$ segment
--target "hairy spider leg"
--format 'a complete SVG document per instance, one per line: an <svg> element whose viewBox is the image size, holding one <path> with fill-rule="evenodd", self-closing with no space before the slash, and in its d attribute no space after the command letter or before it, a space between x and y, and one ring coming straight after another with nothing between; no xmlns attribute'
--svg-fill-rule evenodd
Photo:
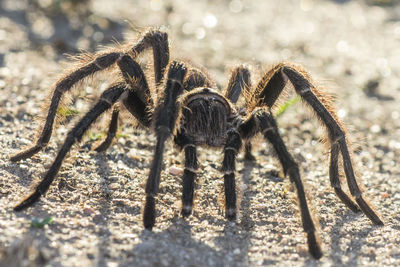
<svg viewBox="0 0 400 267"><path fill-rule="evenodd" d="M149 129L151 122L150 111L153 107L154 104L149 87L142 69L139 64L127 55L123 55L117 62L124 79L131 87L127 95L123 100L124 105L128 110L139 122L143 126ZM153 31L146 34L140 42L136 46L132 47L132 51L135 53L135 57L146 49L152 46L153 50L154 69L156 86L161 83L169 58L168 37L166 33L157 31ZM111 143L117 129L118 113L114 110L106 140L97 148L95 150L99 152L107 150Z"/></svg>
<svg viewBox="0 0 400 267"><path fill-rule="evenodd" d="M230 128L227 133L227 139L224 148L224 157L222 165L222 171L224 174L225 203L225 208L226 218L229 220L236 220L236 188L235 179L236 161L236 157L240 148L242 144L242 140L239 133L236 129Z"/></svg>
<svg viewBox="0 0 400 267"><path fill-rule="evenodd" d="M302 98L315 112L318 117L324 124L328 130L331 145L330 178L331 184L338 196L345 205L353 211L359 211L357 206L346 193L342 190L340 182L337 159L339 151L342 155L344 168L350 192L355 198L361 209L368 218L375 224L382 225L383 223L375 212L366 202L363 198L356 181L349 152L345 138L345 131L335 114L329 99L325 98L321 92L316 88L310 84L308 75L303 71L296 67L283 63L275 66L268 72L264 76L259 83L256 90L258 92L252 104L254 109L255 106L266 105L272 107L286 85L289 79L295 90ZM340 150L335 147L339 146Z"/></svg>
<svg viewBox="0 0 400 267"><path fill-rule="evenodd" d="M252 113L239 127L239 132L244 140L249 140L258 133L262 133L267 141L271 143L279 159L285 174L289 176L291 182L295 185L298 197L302 220L303 229L307 234L309 250L313 257L318 259L323 255L320 247L319 240L316 235L316 231L307 203L306 196L303 185L301 181L299 167L288 151L282 139L279 134L278 128L275 120L267 107L256 108Z"/></svg>
<svg viewBox="0 0 400 267"><path fill-rule="evenodd" d="M76 69L60 78L56 84L54 89L45 123L39 137L34 146L11 157L10 160L14 162L31 157L47 145L51 137L54 122L61 99L64 93L68 91L76 84L83 79L92 75L99 71L105 70L109 68L120 58L126 53L122 52L110 52L108 53L100 53L95 55L93 60L87 64ZM136 45L132 46L127 53L131 52L136 56L147 48L152 47L154 56L154 65L156 81L157 83L161 82L164 70L169 60L169 56L168 37L166 33L152 30L146 33L140 41Z"/></svg>
<svg viewBox="0 0 400 267"><path fill-rule="evenodd" d="M279 133L276 121L270 112L265 112L265 111L260 114L260 126L265 138L272 144L284 170L285 175L289 175L291 182L294 183L297 191L300 207L302 219L302 223L304 230L307 234L309 250L312 255L317 259L321 257L322 253L319 240L316 236L316 231L307 203L306 196L300 175L300 171L298 165L288 151Z"/></svg>
<svg viewBox="0 0 400 267"><path fill-rule="evenodd" d="M131 88L127 93L122 99L123 104L132 115L137 119L140 124L146 128L149 128L151 124L151 115L150 113L153 108L154 104L148 84L144 73L140 65L129 56L123 56L118 62L119 67L127 84L129 84Z"/></svg>
<svg viewBox="0 0 400 267"><path fill-rule="evenodd" d="M113 110L106 138L95 150L97 152L102 152L107 150L111 144L112 142L112 140L115 136L117 131L118 125L119 105L117 104L115 104L113 108Z"/></svg>
<svg viewBox="0 0 400 267"><path fill-rule="evenodd" d="M196 172L198 168L198 164L196 146L193 144L187 144L184 149L185 153L185 166L182 185L183 185L182 192L182 217L186 217L190 215L192 210L194 193L194 182L196 178Z"/></svg>
<svg viewBox="0 0 400 267"><path fill-rule="evenodd" d="M376 225L383 225L382 221L377 214L372 208L364 199L356 180L348 147L345 137L345 131L333 112L328 110L329 103L325 103L325 106L321 100L323 98L321 93L309 83L308 79L299 71L292 67L283 67L281 71L283 75L287 76L293 85L297 93L313 108L315 112L324 123L328 129L329 133L329 139L333 148L331 151L331 158L330 175L335 175L329 179L331 179L331 183L340 199L351 209L356 212L355 205L340 187L340 181L337 169L338 169L336 157L338 157L338 150L334 148L336 144L339 146L343 161L343 165L347 180L347 183L351 194L355 199L361 209L368 218Z"/></svg>
<svg viewBox="0 0 400 267"><path fill-rule="evenodd" d="M34 146L11 157L11 161L15 162L24 159L28 158L32 156L38 152L47 145L50 139L54 122L59 105L63 94L71 88L75 84L86 77L93 74L98 71L106 69L112 65L119 57L120 53L115 52L107 54L100 55L90 63L73 71L62 78L57 82L52 96L51 101L46 120L39 138Z"/></svg>
<svg viewBox="0 0 400 267"><path fill-rule="evenodd" d="M153 58L155 81L158 86L161 83L164 76L164 72L169 62L170 55L169 54L168 33L156 30L149 30L143 37L135 46L132 46L131 51L133 51L135 58L145 50L151 47L153 52Z"/></svg>
<svg viewBox="0 0 400 267"><path fill-rule="evenodd" d="M144 73L140 65L129 56L125 55L120 58L117 62L119 68L126 83L130 87L121 98L124 105L127 109L137 120L143 127L150 128L151 120L150 112L153 107L153 102L148 84L147 83ZM103 143L98 147L95 150L99 152L107 150L116 134L118 123L119 107L114 107L107 136Z"/></svg>
<svg viewBox="0 0 400 267"><path fill-rule="evenodd" d="M143 217L144 228L151 230L155 223L155 197L159 189L160 177L162 166L163 154L165 146L165 141L174 133L176 124L180 111L180 106L178 98L183 92L183 81L187 70L185 64L174 61L169 66L165 89L163 98L154 111L155 129L157 140L156 146L150 171L145 190L146 194L146 198Z"/></svg>
<svg viewBox="0 0 400 267"><path fill-rule="evenodd" d="M227 86L224 92L224 96L230 100L235 105L242 93L246 95L250 93L251 83L251 74L248 68L243 65L241 65L234 68L232 72ZM252 145L250 140L245 140L245 154L244 156L246 160L255 161L255 157L251 154L252 149Z"/></svg>
<svg viewBox="0 0 400 267"><path fill-rule="evenodd" d="M190 91L196 88L203 87L211 88L215 88L216 86L212 79L210 77L206 70L202 70L196 67L193 67L190 62L185 64L188 65L188 68L186 76L183 82L183 86L185 91Z"/></svg>
<svg viewBox="0 0 400 267"><path fill-rule="evenodd" d="M224 92L225 97L229 99L233 104L236 104L239 98L243 91L248 91L251 86L251 76L250 72L248 68L242 65L241 66L235 67L232 72L227 86Z"/></svg>
<svg viewBox="0 0 400 267"><path fill-rule="evenodd" d="M82 136L89 127L103 112L112 107L112 106L119 98L126 88L123 84L118 84L113 86L103 92L100 99L86 114L68 134L54 161L44 177L31 195L30 195L14 208L15 211L21 211L33 205L40 197L46 193L58 172L64 159L74 143L81 140Z"/></svg>
<svg viewBox="0 0 400 267"><path fill-rule="evenodd" d="M197 176L198 163L197 154L197 150L195 145L192 139L186 133L185 127L181 126L180 129L175 136L174 141L179 147L183 148L185 155L185 167L182 180L182 207L181 214L183 217L187 217L191 214L193 205L194 189L195 180Z"/></svg>
<svg viewBox="0 0 400 267"><path fill-rule="evenodd" d="M174 141L180 148L184 150L185 156L185 167L182 179L182 206L181 215L184 217L188 217L192 213L195 181L197 176L198 163L196 147L192 139L186 133L185 127L181 126L174 137ZM192 66L186 63L188 67L183 83L184 91L188 92L196 88L206 87L211 89L216 86L206 71Z"/></svg>

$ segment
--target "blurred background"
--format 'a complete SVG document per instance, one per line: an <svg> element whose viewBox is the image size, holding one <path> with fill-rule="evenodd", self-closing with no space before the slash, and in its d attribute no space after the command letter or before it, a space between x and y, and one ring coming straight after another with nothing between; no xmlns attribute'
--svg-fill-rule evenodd
<svg viewBox="0 0 400 267"><path fill-rule="evenodd" d="M400 209L400 170L397 166L400 156L400 0L299 0L265 1L226 0L216 1L128 0L122 1L96 0L0 0L0 151L0 235L0 266L40 266L46 263L53 266L177 266L195 265L226 266L294 265L315 266L400 265ZM159 206L160 216L155 233L142 232L140 207L143 197L143 185L147 176L154 143L153 136L129 126L129 121L122 122L118 140L105 156L90 152L91 145L100 138L95 130L86 137L79 148L72 154L45 199L28 212L17 214L11 211L10 203L16 203L51 162L61 142L72 125L94 100L91 95L99 95L110 73L103 72L95 84L87 83L75 96L79 99L71 104L68 116L74 117L57 130L47 149L37 157L17 164L8 162L9 155L32 143L45 113L41 108L46 101L52 85L69 66L68 57L85 51L94 53L103 46L134 42L135 38L149 27L161 28L169 33L172 58L187 58L206 67L221 89L227 84L230 68L238 64L248 63L253 69L253 83L274 63L289 61L302 65L325 92L335 95L335 104L339 117L347 125L362 183L368 196L384 218L386 227L373 227L363 215L351 213L340 203L330 186L328 175L328 154L319 141L324 132L308 110L299 103L292 104L278 120L284 140L303 171L304 180L321 225L321 237L325 254L319 263L309 258L293 195L268 146L260 139L255 151L258 162L250 166L240 156L238 164L238 181L242 190L241 217L237 225L228 226L223 216L223 204L218 204L221 185L219 166L222 152L202 150L196 211L187 224L179 220L181 178L167 172L170 166L182 166L183 160L179 153L168 149ZM48 218L54 216L54 221L40 230L28 225L35 218Z"/></svg>

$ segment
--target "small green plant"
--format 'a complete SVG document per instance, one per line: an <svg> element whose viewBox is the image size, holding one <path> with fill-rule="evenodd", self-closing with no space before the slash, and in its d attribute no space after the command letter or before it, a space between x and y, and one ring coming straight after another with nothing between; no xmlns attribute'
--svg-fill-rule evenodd
<svg viewBox="0 0 400 267"><path fill-rule="evenodd" d="M96 141L102 139L103 135L104 137L104 132L97 133L93 132L89 132L88 134L90 141Z"/></svg>
<svg viewBox="0 0 400 267"><path fill-rule="evenodd" d="M57 111L57 114L61 116L61 117L65 117L65 118L79 114L79 111L75 109L64 107L59 107Z"/></svg>
<svg viewBox="0 0 400 267"><path fill-rule="evenodd" d="M280 116L291 106L297 103L300 99L300 97L299 96L295 96L284 103L278 107L277 111L275 116L278 118Z"/></svg>
<svg viewBox="0 0 400 267"><path fill-rule="evenodd" d="M118 138L126 138L129 136L127 134L119 133L117 133L116 136Z"/></svg>
<svg viewBox="0 0 400 267"><path fill-rule="evenodd" d="M41 220L34 218L36 219L31 220L31 227L36 228L42 228L46 225L51 223L53 221L54 217L52 216L45 218Z"/></svg>

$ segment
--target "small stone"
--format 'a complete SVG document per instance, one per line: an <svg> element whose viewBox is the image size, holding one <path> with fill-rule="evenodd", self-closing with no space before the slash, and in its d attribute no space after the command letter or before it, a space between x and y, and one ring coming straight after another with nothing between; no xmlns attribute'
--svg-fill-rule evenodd
<svg viewBox="0 0 400 267"><path fill-rule="evenodd" d="M171 166L169 169L169 173L172 175L176 176L178 175L182 175L183 173L183 169L175 166Z"/></svg>

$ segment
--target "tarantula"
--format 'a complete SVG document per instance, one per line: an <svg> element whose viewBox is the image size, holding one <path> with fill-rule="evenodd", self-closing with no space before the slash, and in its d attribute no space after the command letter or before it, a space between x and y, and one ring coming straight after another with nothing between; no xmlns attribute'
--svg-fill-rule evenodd
<svg viewBox="0 0 400 267"><path fill-rule="evenodd" d="M251 88L250 73L247 67L241 66L234 68L225 91L220 93L204 69L194 67L190 64L177 61L170 62L168 38L167 33L157 30L150 30L134 45L123 51L112 51L95 54L92 59L61 78L55 85L45 124L35 145L30 148L11 157L13 162L31 157L45 147L49 141L57 111L62 95L83 79L100 71L110 70L115 64L122 75L119 81L104 91L98 101L75 126L68 134L53 163L41 181L30 195L15 207L14 211L21 211L33 205L48 189L55 178L64 159L74 143L80 140L85 132L93 122L107 110L114 107L106 139L96 150L103 151L108 148L116 132L119 111L117 101L121 102L143 127L154 132L157 139L152 163L145 189L146 195L143 217L144 228L151 230L155 223L155 198L159 189L165 143L170 137L174 137L174 141L185 153L185 166L182 182L182 216L186 217L190 215L192 210L195 178L198 167L196 147L203 145L224 149L222 168L224 175L225 203L225 213L228 220L235 220L236 216L235 165L236 157L244 142L246 158L252 158L251 149L251 140L257 134L262 133L267 141L271 143L287 176L296 188L304 231L307 235L309 251L314 258L320 258L322 253L316 232L316 228L308 207L298 165L288 151L280 135L271 109L289 81L305 103L309 105L327 129L330 146L330 157L329 172L331 185L341 201L354 212L361 211L376 225L384 225L374 210L364 199L356 180L345 134L345 130L332 108L328 98L313 85L309 76L304 70L292 64L282 63L276 65L267 71L255 87ZM155 81L157 87L163 89L156 99L152 94L143 70L135 60L146 49L152 49L153 53ZM342 154L343 166L351 197L342 190L339 175L339 154ZM245 97L244 107L237 107L238 99L242 93Z"/></svg>

